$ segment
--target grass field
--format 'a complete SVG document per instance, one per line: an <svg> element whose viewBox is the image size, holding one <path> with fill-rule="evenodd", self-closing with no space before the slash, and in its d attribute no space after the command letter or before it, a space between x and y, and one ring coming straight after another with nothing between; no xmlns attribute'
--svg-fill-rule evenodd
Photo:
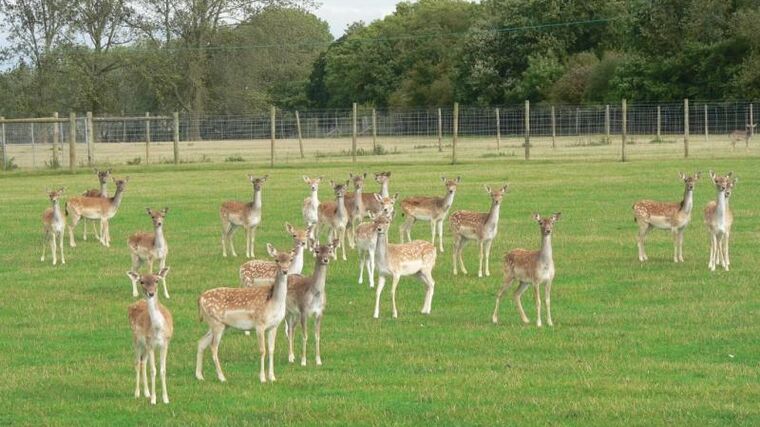
<svg viewBox="0 0 760 427"><path fill-rule="evenodd" d="M365 164L362 171L392 170L391 191L406 195L442 193L439 176L463 176L453 209L486 209L489 202L482 185L509 182L512 190L505 196L490 278L474 278L478 256L472 244L465 250L470 277L451 276L451 236L446 225L445 248L433 273L438 283L430 317L419 314L424 288L415 279L403 279L399 288L399 319L391 320L389 288L383 295L380 320L371 319L375 291L357 284L357 257L332 263L327 276L328 307L322 327L322 368L313 364L313 337L309 342L309 366L288 365L285 335L280 330L276 353L276 384L259 384L256 339L228 330L219 351L228 382L218 383L207 352L204 383L194 379L196 342L207 330L198 321L196 299L203 290L219 286L237 286L237 269L244 259L221 258L218 206L224 199L251 197L246 173L271 175L263 191L264 219L257 238L256 254L263 258L267 241L282 249L291 244L282 223L301 223L300 205L308 190L299 177L304 174L346 179L350 165L328 164L256 170L244 163L116 169L115 176L131 176L121 209L110 225L114 245L108 249L91 240L66 249L66 266L40 262L41 212L48 205L44 188L66 186L69 196L95 186L92 173L55 174L17 172L0 176L0 222L4 225L0 247L0 370L0 425L101 425L392 424L521 425L530 424L605 425L760 425L760 300L757 296L760 197L756 157L738 160L644 160L631 163L485 160L452 166L442 163L419 165ZM161 300L174 314L175 334L169 353L168 376L171 404L154 406L133 397L133 353L125 308L133 301L126 273L130 265L126 239L131 232L151 229L145 207L170 207L165 227L170 249L169 300ZM732 169L741 178L730 200L736 217L732 239L732 271L707 271L708 241L701 208L715 193L707 178L696 185L694 218L685 235L685 264L672 264L672 242L669 233L652 232L648 246L649 263L637 261L631 205L638 198L678 200L684 191L676 172ZM555 328L522 325L509 298L503 300L500 325L489 323L496 291L501 281L501 256L512 247L538 247L538 227L529 217L534 210L545 214L562 211L553 239L557 274L552 297ZM527 291L523 301L532 322L535 304ZM429 238L427 225L417 224L414 236ZM331 194L325 184L319 191L323 200ZM237 250L244 253L242 237L237 233ZM390 237L397 242L398 216ZM307 256L305 273L312 272L312 260Z"/></svg>

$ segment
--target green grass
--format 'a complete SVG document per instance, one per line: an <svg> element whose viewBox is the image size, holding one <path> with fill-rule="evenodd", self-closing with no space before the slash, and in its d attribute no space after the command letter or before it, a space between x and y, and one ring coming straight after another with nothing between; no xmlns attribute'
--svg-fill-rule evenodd
<svg viewBox="0 0 760 427"><path fill-rule="evenodd" d="M466 248L470 277L451 276L451 236L446 225L446 252L440 255L434 273L437 283L431 316L420 315L424 288L415 279L403 278L398 291L400 318L391 320L389 286L382 297L381 320L371 319L375 291L357 284L357 256L351 251L348 262L332 262L328 274L328 306L322 326L323 367L313 364L313 336L309 341L309 366L288 365L284 335L280 331L276 354L277 383L260 385L255 339L233 330L226 334L219 351L228 382L218 383L207 352L204 383L193 378L196 343L206 329L197 320L196 298L203 290L219 286L237 286L237 268L245 259L221 258L218 207L222 200L251 197L246 173L271 175L263 193L264 220L258 234L255 253L263 258L267 241L285 249L290 244L282 223L301 224L300 204L308 192L300 175L323 175L328 179L345 179L351 168L343 164L251 171L245 163L121 168L114 176L131 175L124 203L111 225L113 244L108 250L90 239L73 249L66 247L67 265L54 267L39 261L42 210L47 206L45 187L66 186L69 196L95 186L91 173L15 172L0 176L0 221L3 225L0 253L0 370L0 424L108 425L375 424L424 424L709 425L760 424L760 344L757 247L760 206L756 158L743 160L645 161L629 163L527 162L498 159L452 166L443 164L411 165L371 164L366 171L392 170L391 191L404 195L441 193L439 175L463 176L453 209L486 209L489 201L482 186L510 182L511 190L505 197L492 258L492 277L478 280L475 245ZM130 264L125 238L135 230L150 230L147 207L170 207L165 228L170 247L168 284L172 298L163 302L174 314L176 332L169 352L168 375L171 404L153 407L133 397L132 348L125 308L133 301L126 273ZM715 192L705 178L697 185L693 220L685 235L685 264L673 265L671 236L663 232L650 233L647 264L637 262L631 204L638 198L676 200L683 194L677 171L734 170L741 179L731 199L736 218L731 242L732 272L707 271L707 235L700 210ZM503 301L499 326L489 323L496 290L501 283L501 254L513 247L536 248L539 228L530 218L532 211L564 213L553 237L557 272L552 298L555 328L522 325L509 298ZM532 321L535 309L532 292L525 293L524 304ZM413 234L418 238L429 238L429 227L418 223ZM241 233L237 233L237 250L245 253ZM327 184L320 189L321 199L329 199ZM306 258L306 273L312 271L312 258ZM397 240L398 217L390 237Z"/></svg>

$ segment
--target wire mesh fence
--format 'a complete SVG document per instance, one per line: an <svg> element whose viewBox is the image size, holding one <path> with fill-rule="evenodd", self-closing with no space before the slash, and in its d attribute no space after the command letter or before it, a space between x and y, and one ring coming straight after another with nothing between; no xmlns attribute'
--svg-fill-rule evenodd
<svg viewBox="0 0 760 427"><path fill-rule="evenodd" d="M487 158L578 159L622 160L624 149L626 158L735 157L760 154L760 150L751 143L757 118L754 103L746 101L704 102L685 101L666 103L621 103L602 105L511 105L487 107L451 106L438 108L390 109L357 108L292 111L280 110L247 115L202 115L192 114L158 115L145 113L123 116L91 116L34 119L0 119L0 141L3 147L3 164L7 167L37 168L87 165L245 161L276 164L322 161L383 161L410 162L451 161L455 149L458 162Z"/></svg>

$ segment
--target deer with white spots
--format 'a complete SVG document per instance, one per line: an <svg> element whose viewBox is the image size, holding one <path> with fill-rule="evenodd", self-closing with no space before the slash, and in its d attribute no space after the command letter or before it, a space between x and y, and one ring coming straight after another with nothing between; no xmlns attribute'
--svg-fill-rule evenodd
<svg viewBox="0 0 760 427"><path fill-rule="evenodd" d="M319 206L319 219L317 236L320 234L321 229L326 228L329 230L328 237L330 240L339 239L342 251L342 260L347 260L345 252L345 240L346 230L350 217L349 213L344 202L346 191L349 181L344 184L331 181L330 182L335 194L336 200L323 202ZM337 250L334 255L337 260Z"/></svg>
<svg viewBox="0 0 760 427"><path fill-rule="evenodd" d="M734 217L729 205L729 198L738 178L733 176L733 172L729 172L726 176L720 176L710 171L710 177L716 187L717 195L716 200L708 202L704 210L704 220L710 234L710 256L708 266L711 271L714 271L718 265L723 267L725 271L729 271L730 260L729 257L729 239Z"/></svg>
<svg viewBox="0 0 760 427"><path fill-rule="evenodd" d="M365 267L368 274L370 288L374 288L374 284L375 258L377 234L374 219L379 215L384 215L389 218L393 218L395 202L398 198L398 192L392 197L382 197L378 194L375 194L375 198L383 207L379 214L369 213L371 221L359 224L356 229L356 248L358 253L360 270L359 274L358 283L362 285Z"/></svg>
<svg viewBox="0 0 760 427"><path fill-rule="evenodd" d="M70 217L69 229L70 247L76 247L73 231L81 218L96 220L100 220L100 243L107 247L110 247L110 225L109 221L116 215L122 200L129 178L127 176L124 180L119 180L112 178L116 186L116 191L113 197L91 197L81 196L72 198L67 201L65 210Z"/></svg>
<svg viewBox="0 0 760 427"><path fill-rule="evenodd" d="M439 248L440 252L444 252L443 241L443 223L453 203L457 187L460 181L460 176L453 180L442 177L441 178L446 190L445 196L441 197L413 196L404 199L399 203L406 218L404 223L400 226L401 242L407 241L411 241L411 228L417 220L430 221L432 235L431 242L434 246L437 232L439 240Z"/></svg>
<svg viewBox="0 0 760 427"><path fill-rule="evenodd" d="M252 287L273 284L277 273L277 262L269 260L251 260L241 265L239 272L240 283L242 287ZM290 274L301 274L304 264L304 255L308 245L313 226L309 226L306 230L297 229L288 223L285 223L285 228L287 232L293 239L294 248L293 249L295 255L288 272Z"/></svg>
<svg viewBox="0 0 760 427"><path fill-rule="evenodd" d="M479 243L479 266L478 277L483 277L483 266L485 257L485 275L490 276L489 262L492 243L497 234L501 203L504 194L507 190L507 184L500 189L492 190L490 186L485 186L485 190L489 194L491 201L491 209L487 212L457 211L452 214L449 219L450 226L454 235L453 266L453 274L458 275L457 262L461 267L463 274L467 274L462 255L463 249L468 241L473 240Z"/></svg>
<svg viewBox="0 0 760 427"><path fill-rule="evenodd" d="M159 302L156 290L158 280L164 280L169 268L164 266L156 275L152 274L141 275L132 271L126 272L135 285L139 282L145 298L128 306L128 317L133 335L133 345L135 352L135 372L136 382L134 395L136 399L140 397L140 385L142 380L144 397L151 398L151 404L155 405L157 400L155 384L156 378L155 347L159 349L160 365L160 373L162 385L162 400L164 404L169 404L166 376L166 364L169 344L173 334L173 320L171 312ZM151 368L151 390L148 386L146 362L149 361Z"/></svg>
<svg viewBox="0 0 760 427"><path fill-rule="evenodd" d="M302 211L303 220L307 227L310 227L311 233L308 237L311 238L315 238L314 232L315 232L318 221L318 214L320 202L319 203L318 194L319 184L321 183L322 175L315 178L310 178L304 175L303 178L304 182L310 187L310 196L303 200Z"/></svg>
<svg viewBox="0 0 760 427"><path fill-rule="evenodd" d="M511 285L513 281L518 281L519 285L514 292L513 297L523 323L530 323L522 307L521 297L524 292L531 284L534 288L536 304L537 327L542 327L541 310L540 285L545 284L545 299L547 315L547 325L553 326L551 311L551 292L552 284L555 274L551 238L555 222L559 220L561 213L555 213L546 219L535 213L532 218L539 223L541 234L541 248L537 251L530 251L523 249L514 249L506 254L504 260L504 282L497 294L495 308L491 319L494 324L498 323L498 314L500 300L504 293Z"/></svg>
<svg viewBox="0 0 760 427"><path fill-rule="evenodd" d="M266 383L265 360L268 353L269 358L268 381L275 381L273 362L277 328L286 315L286 302L288 271L295 255L292 251L280 252L267 244L269 254L277 263L277 272L274 285L248 288L218 288L205 291L199 298L198 303L200 320L208 324L209 330L198 342L196 366L196 378L203 381L203 355L207 347L211 346L211 352L218 379L223 382L226 380L221 367L218 355L218 348L226 328L231 327L245 331L255 329L258 337L260 356L260 381Z"/></svg>
<svg viewBox="0 0 760 427"><path fill-rule="evenodd" d="M90 189L84 192L81 196L90 197L108 197L107 185L108 181L111 176L111 169L103 170L93 169L98 179L100 187L99 189ZM96 238L100 239L99 232L95 225L95 221L86 219L83 222L83 240L87 240L87 225L90 221Z"/></svg>
<svg viewBox="0 0 760 427"><path fill-rule="evenodd" d="M228 201L224 202L220 208L220 214L222 225L222 242L223 256L227 257L227 244L228 242L231 250L232 256L236 257L237 255L234 247L233 236L237 228L243 228L245 231L246 247L246 257L251 258L255 258L254 250L256 229L262 220L262 200L261 193L263 185L268 180L268 175L258 178L248 174L248 178L253 187L253 198L252 202Z"/></svg>
<svg viewBox="0 0 760 427"><path fill-rule="evenodd" d="M365 216L367 212L364 201L363 196L364 181L366 177L366 173L358 175L354 175L351 173L349 174L350 180L354 186L354 193L346 192L344 199L344 203L349 216L347 227L349 246L353 249L355 246L355 231L356 227L362 220Z"/></svg>
<svg viewBox="0 0 760 427"><path fill-rule="evenodd" d="M53 266L57 264L57 251L60 249L61 264L65 264L64 249L64 235L66 224L66 219L60 207L60 198L63 194L65 190L63 187L55 191L48 191L48 196L52 206L48 208L43 212L42 219L44 231L42 246L42 255L40 259L43 263L45 259L46 246L49 244L51 249Z"/></svg>
<svg viewBox="0 0 760 427"><path fill-rule="evenodd" d="M137 273L142 265L147 261L149 268L148 272L152 274L153 270L154 261L159 260L159 270L165 267L169 250L163 229L165 218L168 212L168 208L157 210L146 208L147 213L151 218L154 229L154 233L144 232L138 232L131 235L128 239L128 247L131 254L132 264L131 271ZM161 277L162 281L164 294L168 300L169 296L165 278ZM133 280L133 297L138 297L138 290Z"/></svg>

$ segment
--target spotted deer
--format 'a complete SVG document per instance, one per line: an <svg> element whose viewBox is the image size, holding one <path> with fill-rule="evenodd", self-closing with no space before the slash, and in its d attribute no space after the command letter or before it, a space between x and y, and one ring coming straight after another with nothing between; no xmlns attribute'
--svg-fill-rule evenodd
<svg viewBox="0 0 760 427"><path fill-rule="evenodd" d="M403 199L400 204L403 214L406 218L404 223L400 226L401 242L407 241L411 241L411 228L417 220L430 221L432 234L431 243L435 246L436 234L437 230L439 241L439 248L440 252L444 252L443 241L443 223L452 205L457 187L460 181L460 176L453 180L441 177L446 189L446 194L442 197L413 196Z"/></svg>
<svg viewBox="0 0 760 427"><path fill-rule="evenodd" d="M521 296L530 284L535 290L537 327L542 327L541 311L540 285L545 283L545 300L548 326L553 326L551 311L551 288L555 273L551 240L554 224L560 219L561 213L555 213L547 218L543 218L535 212L533 219L538 222L541 233L541 248L537 251L530 251L523 249L515 249L507 253L504 258L504 282L497 294L495 308L491 319L494 324L498 323L498 315L500 299L515 279L520 284L514 291L513 298L517 306L521 319L525 324L530 323L522 307Z"/></svg>
<svg viewBox="0 0 760 427"><path fill-rule="evenodd" d="M384 199L390 197L389 188L389 184L391 175L391 171L380 172L374 173L374 178L376 183L380 184L380 193L363 193L362 195L366 214L372 213L376 215L381 213L384 207L382 202L378 202L376 195L380 196Z"/></svg>
<svg viewBox="0 0 760 427"><path fill-rule="evenodd" d="M256 229L260 223L262 218L262 202L261 193L263 185L268 180L268 175L258 178L248 174L248 178L253 187L253 200L247 203L238 201L227 201L223 203L220 208L220 214L222 225L222 244L223 256L227 258L227 244L228 242L231 250L232 256L236 257L237 255L234 247L233 236L237 228L241 227L245 230L246 248L246 257L251 258L255 258L254 250Z"/></svg>
<svg viewBox="0 0 760 427"><path fill-rule="evenodd" d="M322 202L319 207L319 219L317 236L323 227L329 230L329 240L339 239L342 252L342 260L347 260L345 253L345 240L346 230L350 217L344 202L346 190L349 184L349 180L344 183L336 183L331 180L330 182L336 197L336 201L330 201ZM337 250L333 255L337 260Z"/></svg>
<svg viewBox="0 0 760 427"><path fill-rule="evenodd" d="M165 218L168 212L168 208L157 210L146 208L147 213L151 218L154 229L154 233L144 232L138 232L131 235L128 239L128 247L130 251L132 262L131 271L137 273L142 265L147 261L149 270L149 274L153 272L154 261L159 260L159 269L164 269L169 250L163 229ZM164 296L169 299L168 289L164 277L160 277L163 285ZM133 280L133 297L138 297L138 291L135 283Z"/></svg>
<svg viewBox="0 0 760 427"><path fill-rule="evenodd" d="M306 366L307 329L308 318L313 316L315 320L315 341L316 355L315 359L316 365L322 365L320 347L321 323L326 303L326 287L327 267L340 241L336 239L329 244L323 245L314 242L311 246L316 259L314 271L310 277L306 277L299 274L289 275L288 280L286 326L285 330L289 346L288 359L290 363L295 363L294 346L295 330L299 322L302 329L302 350L301 365Z"/></svg>
<svg viewBox="0 0 760 427"><path fill-rule="evenodd" d="M491 205L489 212L457 211L450 216L449 221L454 237L453 256L453 274L458 275L457 264L458 262L463 273L467 274L462 255L463 249L468 241L473 240L479 243L479 264L478 277L483 277L483 266L485 257L485 275L490 276L489 262L491 246L497 234L501 203L508 186L504 185L501 189L493 190L489 186L485 186L485 190L490 195Z"/></svg>
<svg viewBox="0 0 760 427"><path fill-rule="evenodd" d="M203 355L207 347L211 346L211 352L218 379L222 382L226 381L219 361L218 352L219 345L226 328L231 327L245 331L255 329L258 337L260 356L260 382L266 382L265 367L265 357L269 355L268 381L275 381L273 362L277 328L286 315L286 299L288 272L294 256L292 251L280 252L268 245L269 255L277 262L277 273L274 285L249 288L215 288L202 293L198 301L200 319L209 325L209 330L198 342L196 366L196 379L203 380Z"/></svg>
<svg viewBox="0 0 760 427"><path fill-rule="evenodd" d="M358 253L360 270L359 274L358 283L362 285L363 281L364 271L366 266L369 279L370 288L374 288L375 255L376 251L376 228L374 224L374 220L376 216L373 212L369 212L371 222L364 222L358 225L356 229L356 248ZM381 211L378 215L386 215L389 219L393 217L395 203L398 198L398 192L392 197L382 197L378 194L375 194L377 201L381 203L383 207Z"/></svg>
<svg viewBox="0 0 760 427"><path fill-rule="evenodd" d="M674 241L674 263L683 262L683 236L685 229L691 221L691 215L693 207L693 190L700 176L699 171L691 177L683 173L678 174L684 185L684 196L681 202L663 202L648 200L640 200L633 205L634 219L639 228L637 240L639 261L643 262L648 259L644 248L645 236L653 229L671 230Z"/></svg>
<svg viewBox="0 0 760 427"><path fill-rule="evenodd" d="M48 191L48 196L52 206L44 210L42 218L44 232L43 236L41 262L45 261L46 246L49 244L51 249L53 266L57 264L57 251L60 249L61 264L65 264L64 248L64 235L66 224L66 219L60 207L60 199L65 191L64 187L54 191Z"/></svg>
<svg viewBox="0 0 760 427"><path fill-rule="evenodd" d="M266 285L273 285L277 271L277 262L269 260L251 260L241 265L239 272L240 283L242 287L250 287ZM294 246L293 250L295 255L288 272L290 274L301 274L304 264L304 254L309 242L309 237L312 233L313 225L304 230L297 229L288 223L285 223L285 228L287 232L293 239Z"/></svg>
<svg viewBox="0 0 760 427"><path fill-rule="evenodd" d="M120 179L112 178L116 186L116 191L113 197L92 197L80 196L69 199L65 206L66 213L70 216L71 220L69 224L69 238L71 247L76 247L73 231L81 218L96 220L100 220L100 243L107 247L110 247L110 225L109 221L115 216L121 203L129 179L128 175L125 179Z"/></svg>
<svg viewBox="0 0 760 427"><path fill-rule="evenodd" d="M421 314L430 314L435 285L432 273L436 261L437 253L434 245L430 242L418 240L400 244L388 244L387 234L391 219L384 215L380 215L375 218L374 223L376 230L376 241L375 264L378 274L378 285L376 291L376 300L373 318L379 318L380 308L380 298L385 285L386 276L392 276L392 284L391 293L393 318L398 318L398 313L396 302L396 290L401 277L415 275L422 281L426 289L423 305L421 310Z"/></svg>
<svg viewBox="0 0 760 427"><path fill-rule="evenodd" d="M155 385L156 379L155 348L159 349L161 383L162 383L162 400L164 404L169 404L166 376L166 363L169 344L173 334L173 320L171 312L159 302L156 290L158 280L164 280L169 268L164 266L156 275L152 274L142 275L132 271L126 272L135 285L139 282L145 298L128 306L128 318L132 331L135 356L135 374L136 382L134 395L136 399L140 397L140 385L142 376L143 396L151 399L151 404L155 405L157 398ZM149 361L151 368L151 389L148 388L146 361Z"/></svg>
<svg viewBox="0 0 760 427"><path fill-rule="evenodd" d="M84 192L81 196L90 197L108 197L107 185L108 181L111 176L111 170L110 168L106 170L93 169L98 179L100 187L99 189L90 189ZM88 222L92 223L93 232L98 239L100 238L98 230L95 226L95 221L85 219L83 222L83 240L87 240L87 226Z"/></svg>
<svg viewBox="0 0 760 427"><path fill-rule="evenodd" d="M731 142L732 150L736 150L736 143L740 141L744 141L747 149L749 148L749 140L753 135L756 124L746 124L744 130L736 130L732 131L729 135Z"/></svg>
<svg viewBox="0 0 760 427"><path fill-rule="evenodd" d="M367 212L363 197L363 193L364 181L366 177L366 173L358 175L354 175L350 172L349 177L354 186L354 192L346 192L344 199L344 203L349 216L347 227L348 241L351 248L355 248L355 229L365 216Z"/></svg>
<svg viewBox="0 0 760 427"><path fill-rule="evenodd" d="M315 238L314 232L315 232L318 221L318 212L320 203L318 197L318 191L319 185L322 179L322 175L315 178L310 178L304 175L302 178L307 185L309 185L310 191L310 196L304 199L302 207L302 211L303 219L307 227L311 227L311 234L308 238Z"/></svg>
<svg viewBox="0 0 760 427"><path fill-rule="evenodd" d="M733 176L733 172L729 172L726 176L721 176L709 171L710 177L716 187L717 193L716 200L708 202L704 210L704 219L710 235L710 256L708 266L711 271L715 271L716 266L722 266L725 271L729 271L730 262L729 255L729 238L734 217L729 205L729 198L738 178Z"/></svg>

